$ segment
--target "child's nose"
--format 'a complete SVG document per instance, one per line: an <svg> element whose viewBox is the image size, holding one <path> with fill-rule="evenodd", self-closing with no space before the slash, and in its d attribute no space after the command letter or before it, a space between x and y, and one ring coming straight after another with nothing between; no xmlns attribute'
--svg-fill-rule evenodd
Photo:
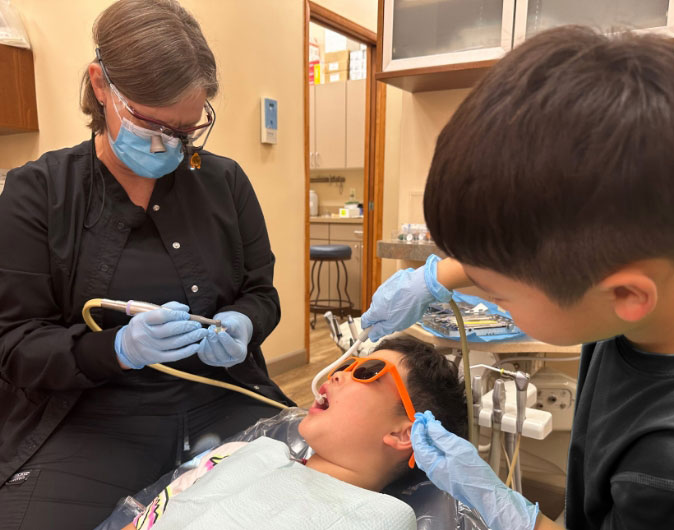
<svg viewBox="0 0 674 530"><path fill-rule="evenodd" d="M347 378L347 373L343 371L338 371L334 373L333 373L331 377L331 381L335 383L339 383L344 382Z"/></svg>

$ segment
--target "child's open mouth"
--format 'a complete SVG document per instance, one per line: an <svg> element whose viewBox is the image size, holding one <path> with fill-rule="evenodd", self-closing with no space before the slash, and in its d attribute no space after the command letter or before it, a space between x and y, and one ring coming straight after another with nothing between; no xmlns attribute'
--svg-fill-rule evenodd
<svg viewBox="0 0 674 530"><path fill-rule="evenodd" d="M329 400L327 394L325 390L325 384L319 390L319 394L323 397L322 404L319 400L315 400L310 410L327 410L329 407Z"/></svg>

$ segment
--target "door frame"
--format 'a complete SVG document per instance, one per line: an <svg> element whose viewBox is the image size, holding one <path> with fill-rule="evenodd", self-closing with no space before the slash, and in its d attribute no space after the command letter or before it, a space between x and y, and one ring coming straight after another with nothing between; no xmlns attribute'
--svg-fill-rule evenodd
<svg viewBox="0 0 674 530"><path fill-rule="evenodd" d="M310 360L309 292L310 286L310 240L309 203L310 176L309 69L308 53L309 41L309 22L315 22L368 45L368 55L366 81L366 113L364 159L364 175L365 181L363 203L364 207L362 253L361 308L369 307L372 294L381 281L381 259L376 256L376 242L382 238L383 208L383 175L386 87L383 83L375 81L375 67L381 59L380 50L381 42L376 33L310 0L305 0L304 9L304 114L305 206L305 347L307 364Z"/></svg>

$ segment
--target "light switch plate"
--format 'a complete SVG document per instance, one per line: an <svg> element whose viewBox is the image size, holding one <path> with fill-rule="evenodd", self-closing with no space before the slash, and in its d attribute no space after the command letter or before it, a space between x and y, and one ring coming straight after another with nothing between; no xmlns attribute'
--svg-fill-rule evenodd
<svg viewBox="0 0 674 530"><path fill-rule="evenodd" d="M277 144L278 118L278 101L271 98L261 97L261 110L260 114L261 122L261 143L270 144Z"/></svg>

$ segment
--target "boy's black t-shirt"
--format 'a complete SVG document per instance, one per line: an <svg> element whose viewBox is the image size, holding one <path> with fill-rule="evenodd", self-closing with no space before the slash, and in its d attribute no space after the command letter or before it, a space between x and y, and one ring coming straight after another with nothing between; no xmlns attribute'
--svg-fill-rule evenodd
<svg viewBox="0 0 674 530"><path fill-rule="evenodd" d="M644 353L636 350L624 336L583 346L578 383L576 409L569 454L566 508L566 526L570 529L657 529L674 528L674 355Z"/></svg>

